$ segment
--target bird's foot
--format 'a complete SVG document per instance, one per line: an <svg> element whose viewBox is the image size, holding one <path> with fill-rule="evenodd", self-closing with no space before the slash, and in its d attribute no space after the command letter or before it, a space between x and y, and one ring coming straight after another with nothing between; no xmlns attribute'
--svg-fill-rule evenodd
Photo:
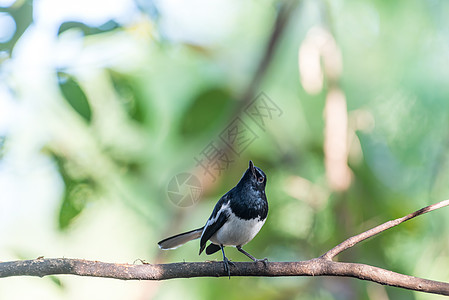
<svg viewBox="0 0 449 300"><path fill-rule="evenodd" d="M229 265L231 265L235 267L235 264L227 258L225 257L223 261L225 273L226 271L228 274L229 280L230 278L230 270Z"/></svg>
<svg viewBox="0 0 449 300"><path fill-rule="evenodd" d="M263 263L265 267L267 267L268 259L266 258L262 259L255 259L254 262L256 263L261 262Z"/></svg>

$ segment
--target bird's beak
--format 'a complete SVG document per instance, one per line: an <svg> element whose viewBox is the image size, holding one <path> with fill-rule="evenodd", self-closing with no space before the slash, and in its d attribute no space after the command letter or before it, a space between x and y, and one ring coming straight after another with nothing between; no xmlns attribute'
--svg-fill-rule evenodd
<svg viewBox="0 0 449 300"><path fill-rule="evenodd" d="M250 159L249 164L249 168L251 172L253 175L253 176L257 177L255 171L254 166L252 161Z"/></svg>

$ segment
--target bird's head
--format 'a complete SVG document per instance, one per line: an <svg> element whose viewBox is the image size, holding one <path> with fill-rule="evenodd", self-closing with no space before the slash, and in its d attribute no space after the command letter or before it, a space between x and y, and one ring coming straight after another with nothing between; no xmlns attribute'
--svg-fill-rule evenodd
<svg viewBox="0 0 449 300"><path fill-rule="evenodd" d="M249 166L247 172L249 176L249 180L251 181L252 185L259 189L260 189L264 190L265 188L267 179L265 173L259 168L255 166L254 165L252 161L250 159L249 164Z"/></svg>

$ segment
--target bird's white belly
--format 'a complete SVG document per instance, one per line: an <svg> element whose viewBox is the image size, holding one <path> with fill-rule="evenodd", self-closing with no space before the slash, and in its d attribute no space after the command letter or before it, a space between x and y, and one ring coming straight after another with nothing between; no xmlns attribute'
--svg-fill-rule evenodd
<svg viewBox="0 0 449 300"><path fill-rule="evenodd" d="M253 239L258 232L259 232L265 221L265 220L254 219L248 220L241 219L232 214L228 219L228 221L209 239L212 243L220 245L221 244L225 246L242 246L246 244Z"/></svg>

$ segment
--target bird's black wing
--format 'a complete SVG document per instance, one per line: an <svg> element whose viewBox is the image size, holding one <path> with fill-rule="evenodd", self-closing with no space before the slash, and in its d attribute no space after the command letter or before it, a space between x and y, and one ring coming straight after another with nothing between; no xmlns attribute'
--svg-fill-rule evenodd
<svg viewBox="0 0 449 300"><path fill-rule="evenodd" d="M229 203L229 193L227 193L218 201L212 213L205 226L201 237L200 244L200 249L199 254L201 254L205 247L207 242L227 221L230 214Z"/></svg>
<svg viewBox="0 0 449 300"><path fill-rule="evenodd" d="M207 255L210 255L222 249L221 248L221 247L212 243L206 248L206 251L205 251Z"/></svg>

